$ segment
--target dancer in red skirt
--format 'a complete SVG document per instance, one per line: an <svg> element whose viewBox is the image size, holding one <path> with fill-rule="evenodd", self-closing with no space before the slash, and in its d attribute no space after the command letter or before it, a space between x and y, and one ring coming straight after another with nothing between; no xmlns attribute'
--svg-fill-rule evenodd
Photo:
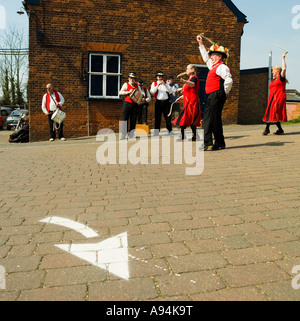
<svg viewBox="0 0 300 321"><path fill-rule="evenodd" d="M176 103L183 99L183 110L179 116L173 121L173 124L181 127L181 135L177 140L184 140L185 136L184 131L189 125L191 128L193 133L192 140L195 141L197 136L196 133L196 128L200 126L201 122L201 115L200 102L198 94L199 86L199 80L196 74L197 74L196 70L196 66L190 64L187 66L186 73L189 77L189 80L181 79L181 82L185 83L182 89L183 89L182 95L174 102Z"/></svg>
<svg viewBox="0 0 300 321"><path fill-rule="evenodd" d="M282 67L276 66L272 68L273 79L269 86L269 90L270 88L268 103L265 114L263 120L266 124L266 127L262 135L267 135L271 132L269 128L271 124L276 124L278 130L273 134L280 135L285 134L281 126L281 122L285 122L287 120L286 111L286 85L287 81L285 77L286 75L286 64L285 59L286 53L281 56L282 60Z"/></svg>

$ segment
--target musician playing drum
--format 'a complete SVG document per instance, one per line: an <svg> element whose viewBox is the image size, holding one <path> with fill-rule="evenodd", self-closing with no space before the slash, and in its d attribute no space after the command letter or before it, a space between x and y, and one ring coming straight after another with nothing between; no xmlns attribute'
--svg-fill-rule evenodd
<svg viewBox="0 0 300 321"><path fill-rule="evenodd" d="M138 104L131 99L130 95L133 91L137 90L142 94L140 89L137 83L136 82L136 73L132 72L130 72L128 76L128 82L124 83L119 93L119 95L125 96L123 107L122 118L122 120L126 122L126 123L125 127L123 122L121 133L121 140L126 139L127 133L129 127L129 138L132 138L134 135L136 123L138 108ZM129 120L130 122L130 126L128 126L129 124ZM144 97L142 100L145 101Z"/></svg>

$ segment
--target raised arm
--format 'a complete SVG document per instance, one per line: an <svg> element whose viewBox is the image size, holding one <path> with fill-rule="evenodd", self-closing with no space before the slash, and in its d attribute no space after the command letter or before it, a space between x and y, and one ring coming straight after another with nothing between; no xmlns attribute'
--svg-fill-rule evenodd
<svg viewBox="0 0 300 321"><path fill-rule="evenodd" d="M285 78L286 74L286 63L285 59L286 53L285 53L281 56L282 60L282 66L281 77L284 78Z"/></svg>
<svg viewBox="0 0 300 321"><path fill-rule="evenodd" d="M204 62L206 63L209 69L211 69L211 65L212 65L210 58L206 49L204 45L203 44L203 40L201 35L197 35L196 39L199 45L199 49Z"/></svg>

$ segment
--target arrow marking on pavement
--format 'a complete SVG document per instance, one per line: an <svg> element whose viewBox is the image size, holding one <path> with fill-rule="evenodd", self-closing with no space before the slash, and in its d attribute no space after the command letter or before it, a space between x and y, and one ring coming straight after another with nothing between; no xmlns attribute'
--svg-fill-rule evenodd
<svg viewBox="0 0 300 321"><path fill-rule="evenodd" d="M97 243L79 244L55 244L55 246L90 263L98 267L127 280L129 279L128 250L127 231L118 235ZM68 219L57 217L51 217L39 221L64 226L72 229L82 234L88 238L95 236L99 236L96 232L85 225Z"/></svg>
<svg viewBox="0 0 300 321"><path fill-rule="evenodd" d="M98 267L127 280L129 279L129 266L128 262L130 257L135 260L148 264L148 261L136 257L128 254L128 243L127 232L125 232L97 243L75 244L55 244L55 246L65 251ZM83 224L70 219L54 216L40 220L39 222L55 224L69 228L78 232L85 236L87 238L91 238L99 235L94 230ZM156 268L166 271L169 271L161 266L155 265ZM169 256L178 259L178 256L171 255ZM135 250L137 251L145 249L143 247ZM197 281L190 280L194 285ZM180 277L180 274L175 274L175 276Z"/></svg>
<svg viewBox="0 0 300 321"><path fill-rule="evenodd" d="M53 217L49 217L41 220L39 222L49 223L58 225L66 227L74 230L80 233L86 237L87 238L89 238L99 236L94 230L90 228L86 225L77 222L70 219L54 216Z"/></svg>

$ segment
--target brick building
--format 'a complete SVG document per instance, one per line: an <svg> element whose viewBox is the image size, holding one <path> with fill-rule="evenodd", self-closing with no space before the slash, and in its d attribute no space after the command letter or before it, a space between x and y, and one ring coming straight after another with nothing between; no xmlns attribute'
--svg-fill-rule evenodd
<svg viewBox="0 0 300 321"><path fill-rule="evenodd" d="M240 75L240 91L239 95L238 118L238 124L256 124L263 123L262 119L265 113L266 107L267 107L268 95L269 69L267 66L262 68L255 68L251 69L241 70Z"/></svg>
<svg viewBox="0 0 300 321"><path fill-rule="evenodd" d="M286 105L287 111L287 120L291 120L300 117L300 94L297 90L293 89L288 89L287 91L286 89L287 101Z"/></svg>
<svg viewBox="0 0 300 321"><path fill-rule="evenodd" d="M223 115L224 123L238 123L238 110L240 71L240 44L246 17L230 0L209 1L205 0L146 0L142 1L106 0L24 0L24 6L29 16L29 83L30 137L31 141L45 139L49 137L47 120L41 110L41 100L47 83L51 82L62 93L66 100L64 109L67 114L64 132L66 137L95 135L99 129L110 128L117 132L122 109L122 99L117 95L121 85L126 81L129 72L133 71L149 86L154 81L156 72L161 69L165 74L176 75L184 71L188 63L204 65L197 46L196 35L201 31L207 37L230 49L229 65L234 79L234 85L225 105ZM149 120L153 122L154 102L149 105ZM209 47L210 43L204 43Z"/></svg>

